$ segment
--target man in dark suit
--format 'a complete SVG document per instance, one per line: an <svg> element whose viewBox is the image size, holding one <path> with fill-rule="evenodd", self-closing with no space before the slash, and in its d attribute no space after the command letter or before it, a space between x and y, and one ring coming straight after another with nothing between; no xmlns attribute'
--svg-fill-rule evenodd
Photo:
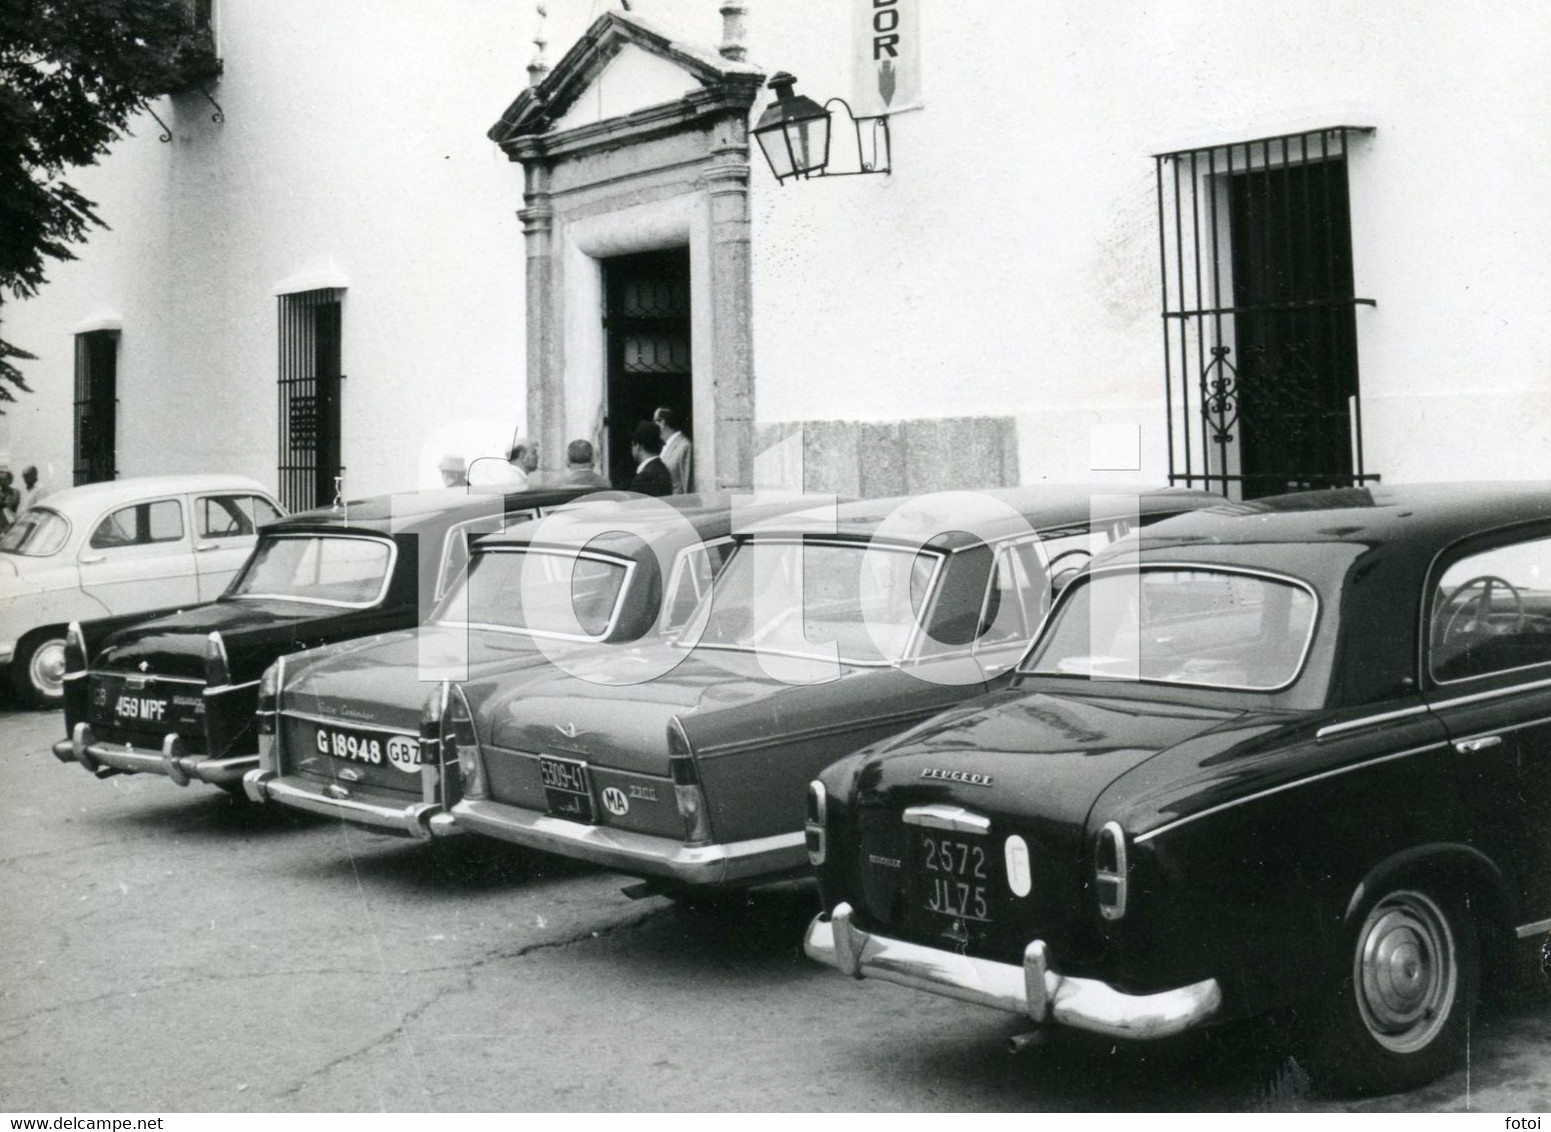
<svg viewBox="0 0 1551 1132"><path fill-rule="evenodd" d="M627 490L650 496L666 496L672 494L673 486L671 474L660 457L663 443L658 426L649 420L638 423L632 435L631 453L638 466L635 475L629 484Z"/></svg>

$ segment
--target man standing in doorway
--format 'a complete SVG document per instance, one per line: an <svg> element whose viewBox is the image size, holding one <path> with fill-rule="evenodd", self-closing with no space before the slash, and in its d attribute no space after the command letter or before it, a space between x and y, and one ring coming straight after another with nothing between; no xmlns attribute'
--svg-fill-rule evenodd
<svg viewBox="0 0 1551 1132"><path fill-rule="evenodd" d="M692 492L694 488L692 469L692 444L682 430L683 420L678 410L661 406L654 412L654 420L659 429L663 444L661 459L671 475L674 495Z"/></svg>
<svg viewBox="0 0 1551 1132"><path fill-rule="evenodd" d="M663 447L663 443L658 426L652 422L640 421L632 436L631 452L638 465L635 475L626 489L646 496L662 497L673 493L672 477L660 457Z"/></svg>

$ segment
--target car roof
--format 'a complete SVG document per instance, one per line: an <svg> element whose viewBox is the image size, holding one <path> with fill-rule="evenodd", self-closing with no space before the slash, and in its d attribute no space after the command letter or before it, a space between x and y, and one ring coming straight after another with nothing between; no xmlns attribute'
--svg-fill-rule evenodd
<svg viewBox="0 0 1551 1132"><path fill-rule="evenodd" d="M1193 489L1135 484L1043 484L902 496L844 502L834 509L833 535L841 538L874 540L880 536L917 547L925 537L934 548L950 551L980 544L981 540L1015 536L1030 527L1042 532L1071 528L1086 528L1091 521L1123 520L1131 513L1131 499L1136 499L1136 512L1144 517L1212 506L1222 501L1220 495ZM773 520L761 534L812 533L822 532L828 519L824 511L812 510L793 513L788 520ZM988 514L976 520L974 534L952 527L953 522L966 516L966 496L978 496L988 501Z"/></svg>
<svg viewBox="0 0 1551 1132"><path fill-rule="evenodd" d="M579 499L541 519L524 521L480 539L479 546L533 544L541 528L544 536L539 545L575 546L584 540L590 548L627 553L643 539L662 550L689 531L698 542L725 536L731 532L734 506L738 508L738 522L758 522L811 505L811 496L775 494L751 500L749 493L713 492L646 498L630 493L606 491ZM606 527L616 521L618 528Z"/></svg>
<svg viewBox="0 0 1551 1132"><path fill-rule="evenodd" d="M568 502L586 493L588 489L570 486L506 493L496 489L459 487L380 495L349 500L336 507L318 508L298 513L261 527L261 534L279 534L322 531L357 530L377 534L410 533L469 519L537 507L549 507Z"/></svg>
<svg viewBox="0 0 1551 1132"><path fill-rule="evenodd" d="M1238 503L1224 502L1212 508L1183 515L1139 533L1137 545L1143 554L1218 544L1269 543L1358 543L1372 546L1413 542L1429 556L1440 547L1471 534L1519 522L1551 518L1551 481L1391 485L1303 492Z"/></svg>
<svg viewBox="0 0 1551 1132"><path fill-rule="evenodd" d="M238 491L255 493L271 497L269 490L259 481L250 477L222 474L179 474L159 476L136 477L100 482L52 491L38 502L38 506L51 508L70 515L79 516L122 504L126 505L160 496L210 492Z"/></svg>

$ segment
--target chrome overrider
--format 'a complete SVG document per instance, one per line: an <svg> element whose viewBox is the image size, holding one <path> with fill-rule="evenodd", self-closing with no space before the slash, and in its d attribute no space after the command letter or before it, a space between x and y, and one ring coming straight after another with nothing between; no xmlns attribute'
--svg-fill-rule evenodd
<svg viewBox="0 0 1551 1132"><path fill-rule="evenodd" d="M217 786L235 785L259 762L256 754L222 758L211 758L205 754L188 754L182 737L174 733L165 734L159 751L123 743L98 742L89 722L75 724L70 738L53 744L52 753L62 762L75 761L90 773L102 777L115 772L163 774L181 787L194 780Z"/></svg>
<svg viewBox="0 0 1551 1132"><path fill-rule="evenodd" d="M1099 980L1066 976L1050 969L1047 944L1037 939L1026 946L1022 966L981 959L865 932L854 925L851 905L841 902L829 916L819 915L809 926L803 946L808 957L856 978L875 978L1022 1015L1039 1024L1052 1022L1117 1038L1155 1039L1177 1034L1209 1020L1220 1008L1222 995L1215 978L1149 995L1128 995Z"/></svg>

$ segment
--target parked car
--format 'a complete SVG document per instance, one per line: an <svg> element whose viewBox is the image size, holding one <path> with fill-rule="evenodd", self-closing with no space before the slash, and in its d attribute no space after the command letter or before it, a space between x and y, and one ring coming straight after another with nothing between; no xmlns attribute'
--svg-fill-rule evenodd
<svg viewBox="0 0 1551 1132"><path fill-rule="evenodd" d="M219 596L255 545L257 525L281 517L273 496L254 479L223 475L176 475L111 481L55 491L21 514L0 539L0 665L7 665L14 695L27 707L57 707L62 702L66 630L71 621L190 606Z"/></svg>
<svg viewBox="0 0 1551 1132"><path fill-rule="evenodd" d="M101 776L127 772L162 774L183 786L196 779L241 795L241 775L257 765L258 741L254 718L260 673L280 655L330 642L395 631L415 624L466 562L468 540L506 521L523 521L579 494L577 489L528 492L506 496L452 489L368 498L303 513L266 525L249 559L217 600L165 616L109 619L70 626L64 687L66 739L54 745L54 754Z"/></svg>
<svg viewBox="0 0 1551 1132"><path fill-rule="evenodd" d="M1551 939L1551 497L1551 484L1365 488L1286 496L1180 517L1109 550L1063 593L1013 686L834 763L810 786L806 832L825 908L806 933L807 954L849 975L882 979L1024 1015L1032 1022L1145 1040L1284 1007L1311 1023L1306 1062L1317 1086L1375 1091L1413 1086L1454 1065L1464 1050L1481 963Z"/></svg>
<svg viewBox="0 0 1551 1132"><path fill-rule="evenodd" d="M577 650L672 637L690 616L729 551L733 496L676 495L658 500L604 496L478 540L464 581L450 592L425 628L324 647L284 658L272 670L262 706L272 738L261 765L244 778L248 797L339 817L353 823L421 838L460 832L444 810L460 796L461 778L456 759L442 760L438 740L441 726L465 725L471 711L493 696L518 711L525 682L553 670L551 662ZM448 667L467 669L456 689L439 682Z"/></svg>
<svg viewBox="0 0 1551 1132"><path fill-rule="evenodd" d="M1088 489L1034 487L842 504L832 512L792 515L737 534L731 556L691 625L673 642L642 645L625 657L605 656L473 704L471 725L452 730L463 772L463 797L450 811L460 827L655 880L668 893L750 884L803 869L803 799L806 782L822 767L868 741L890 735L1007 680L1047 606L1051 575L1088 556L1095 505L1100 542L1130 527L1216 500L1196 491L1143 491L1132 505L1091 499Z"/></svg>

